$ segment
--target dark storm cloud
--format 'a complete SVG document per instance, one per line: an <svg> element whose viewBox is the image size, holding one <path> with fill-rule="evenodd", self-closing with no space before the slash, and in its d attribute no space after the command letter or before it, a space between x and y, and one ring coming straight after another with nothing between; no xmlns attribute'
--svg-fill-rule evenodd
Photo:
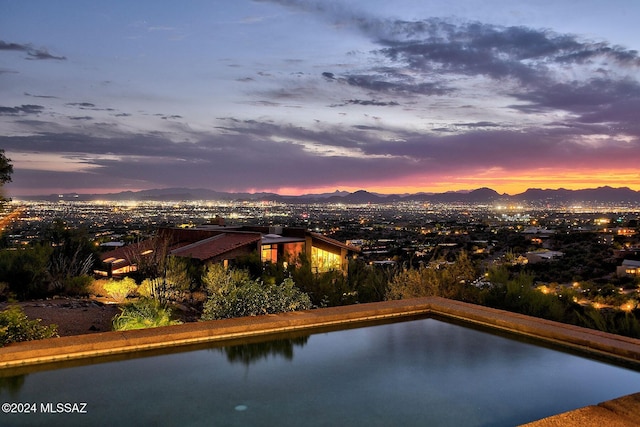
<svg viewBox="0 0 640 427"><path fill-rule="evenodd" d="M24 59L33 60L47 60L51 59L56 60L66 60L67 58L63 56L56 56L49 53L47 49L38 49L34 48L31 44L27 44L9 43L0 40L0 50L15 51L20 51L25 52L28 56Z"/></svg>
<svg viewBox="0 0 640 427"><path fill-rule="evenodd" d="M22 114L37 114L42 113L45 107L38 105L27 104L23 105L14 107L0 107L0 115L11 116L16 116Z"/></svg>

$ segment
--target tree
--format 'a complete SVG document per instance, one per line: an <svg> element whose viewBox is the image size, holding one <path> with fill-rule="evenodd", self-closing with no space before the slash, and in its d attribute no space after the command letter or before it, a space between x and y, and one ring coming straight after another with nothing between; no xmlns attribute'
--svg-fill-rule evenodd
<svg viewBox="0 0 640 427"><path fill-rule="evenodd" d="M0 148L0 185L4 185L6 183L11 182L11 175L13 172L13 167L10 160L5 155L5 150Z"/></svg>
<svg viewBox="0 0 640 427"><path fill-rule="evenodd" d="M50 257L53 251L52 247L41 244L37 244L30 247L22 248L15 250L4 250L0 251L0 282L4 282L8 284L10 292L14 294L18 299L22 300L30 298L40 298L46 296L48 293L49 274L47 268Z"/></svg>
<svg viewBox="0 0 640 427"><path fill-rule="evenodd" d="M467 291L472 288L467 285L477 277L474 265L465 252L461 252L453 263L449 263L442 259L433 262L426 266L421 266L417 269L412 268L406 269L396 275L391 281L387 295L387 299L402 299L429 296L438 296L455 299L468 300Z"/></svg>
<svg viewBox="0 0 640 427"><path fill-rule="evenodd" d="M10 159L6 157L4 149L0 149L0 187L7 183L12 181L11 176L13 172L13 167ZM4 197L0 198L5 201Z"/></svg>

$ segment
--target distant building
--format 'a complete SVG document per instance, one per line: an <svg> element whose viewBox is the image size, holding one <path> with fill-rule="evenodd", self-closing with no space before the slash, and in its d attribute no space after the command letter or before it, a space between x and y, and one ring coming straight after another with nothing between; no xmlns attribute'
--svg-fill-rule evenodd
<svg viewBox="0 0 640 427"><path fill-rule="evenodd" d="M626 227L616 227L612 228L606 228L601 232L621 236L625 236L627 237L635 235L637 231L635 229Z"/></svg>
<svg viewBox="0 0 640 427"><path fill-rule="evenodd" d="M97 274L109 277L126 275L137 270L138 263L151 260L155 257L172 256L194 259L202 263L221 263L226 266L232 265L237 258L258 252L263 263L296 262L302 254L310 261L313 272L321 273L332 270L347 271L349 257L357 254L359 249L317 233L310 232L302 228L250 226L236 226L213 225L193 228L159 228L156 238L125 246L105 253L101 256L102 268L95 271Z"/></svg>
<svg viewBox="0 0 640 427"><path fill-rule="evenodd" d="M536 251L532 252L527 252L525 255L527 259L529 264L533 264L543 262L548 262L556 260L564 256L564 252L554 251Z"/></svg>
<svg viewBox="0 0 640 427"><path fill-rule="evenodd" d="M629 276L640 276L640 261L634 260L625 259L619 267L618 265L616 272L618 277Z"/></svg>

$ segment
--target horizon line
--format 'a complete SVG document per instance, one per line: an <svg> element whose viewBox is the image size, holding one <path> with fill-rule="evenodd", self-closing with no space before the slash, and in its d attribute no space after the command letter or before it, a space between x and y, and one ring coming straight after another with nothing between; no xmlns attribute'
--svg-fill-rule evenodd
<svg viewBox="0 0 640 427"><path fill-rule="evenodd" d="M610 185L602 185L598 186L573 189L562 187L552 188L534 187L530 187L523 191L514 193L500 192L490 187L486 186L470 189L463 189L444 191L421 191L391 192L387 193L364 188L360 188L356 190L348 190L336 189L332 191L314 190L312 189L307 192L301 192L297 194L291 194L270 190L258 190L254 189L244 190L221 190L199 187L162 187L132 190L122 189L121 190L113 189L105 191L96 190L83 192L66 190L64 191L54 191L47 194L43 193L24 194L8 195L11 198L29 197L27 198L38 197L67 196L72 195L85 196L114 195L126 193L140 193L150 191L181 190L194 191L206 191L230 194L248 194L252 195L265 194L271 194L286 197L301 197L315 195L328 195L336 193L346 193L353 194L359 192L365 192L381 196L385 196L428 195L450 194L454 193L465 194L484 189L493 191L497 193L501 196L514 196L522 194L532 190L551 191L579 191L603 189L610 189L617 190L624 189L640 193L640 190L635 190L628 186L614 187Z"/></svg>

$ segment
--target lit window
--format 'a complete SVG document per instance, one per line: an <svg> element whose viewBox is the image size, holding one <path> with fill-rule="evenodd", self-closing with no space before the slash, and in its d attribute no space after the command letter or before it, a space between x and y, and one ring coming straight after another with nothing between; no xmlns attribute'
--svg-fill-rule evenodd
<svg viewBox="0 0 640 427"><path fill-rule="evenodd" d="M311 264L313 269L318 272L327 272L333 270L340 270L342 264L340 255L336 254L320 249L316 247L313 247L312 250Z"/></svg>
<svg viewBox="0 0 640 427"><path fill-rule="evenodd" d="M277 257L277 244L268 244L266 245L262 245L261 256L262 262L266 262L277 263L278 258Z"/></svg>

